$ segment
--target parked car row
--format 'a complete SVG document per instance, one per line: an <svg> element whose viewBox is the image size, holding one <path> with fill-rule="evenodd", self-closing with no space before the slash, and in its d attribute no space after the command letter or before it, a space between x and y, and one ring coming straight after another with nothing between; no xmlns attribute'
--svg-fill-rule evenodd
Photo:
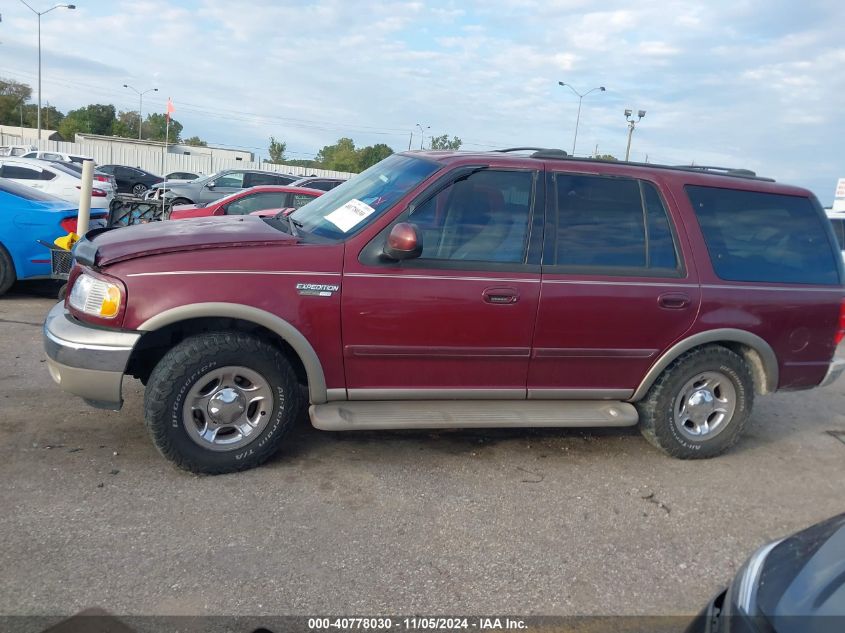
<svg viewBox="0 0 845 633"><path fill-rule="evenodd" d="M81 174L82 170L79 165L18 157L0 157L0 177L5 178L51 195L76 205L78 205L82 183ZM91 208L108 209L116 193L108 176L103 173L103 180L97 180L92 189Z"/></svg>

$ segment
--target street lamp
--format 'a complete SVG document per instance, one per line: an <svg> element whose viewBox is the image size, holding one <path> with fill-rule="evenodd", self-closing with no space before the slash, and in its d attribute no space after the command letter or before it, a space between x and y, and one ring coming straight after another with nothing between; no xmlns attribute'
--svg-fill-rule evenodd
<svg viewBox="0 0 845 633"><path fill-rule="evenodd" d="M420 125L418 122L417 127L420 129L421 133L421 137L420 150L423 150L424 138L425 131L430 129L430 126L425 126L424 128L421 123Z"/></svg>
<svg viewBox="0 0 845 633"><path fill-rule="evenodd" d="M151 88L144 91L140 91L132 86L124 83L122 87L130 89L136 92L139 96L139 132L138 139L142 141L142 111L143 95L149 92L154 91L158 92L158 88Z"/></svg>
<svg viewBox="0 0 845 633"><path fill-rule="evenodd" d="M71 10L77 8L72 4L57 4L46 10L40 12L36 10L24 0L20 0L24 5L37 15L38 23L38 96L37 119L37 126L38 140L41 141L41 16L55 9L64 8Z"/></svg>
<svg viewBox="0 0 845 633"><path fill-rule="evenodd" d="M627 121L628 121L628 138L625 159L626 163L629 159L632 137L636 125L646 114L646 110L638 110L636 121L632 116L632 109L625 109L624 113Z"/></svg>
<svg viewBox="0 0 845 633"><path fill-rule="evenodd" d="M577 96L579 97L579 101L572 150L572 154L574 157L579 124L582 98L597 90L603 92L607 89L603 86L596 87L584 93L580 93L567 83L559 81L559 85L567 87Z"/></svg>

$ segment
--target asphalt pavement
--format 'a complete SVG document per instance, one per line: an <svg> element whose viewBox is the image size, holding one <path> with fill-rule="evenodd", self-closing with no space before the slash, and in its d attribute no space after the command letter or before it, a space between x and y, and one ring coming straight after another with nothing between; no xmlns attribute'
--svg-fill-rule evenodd
<svg viewBox="0 0 845 633"><path fill-rule="evenodd" d="M282 451L264 467L235 475L206 477L180 472L158 454L146 434L142 418L142 385L129 380L123 412L101 412L60 391L47 374L40 325L53 302L53 283L19 285L0 304L0 615L62 615L98 606L113 613L150 615L409 614L509 613L527 615L691 614L698 611L758 545L845 510L845 380L824 389L759 397L747 433L730 453L709 461L678 461L661 455L632 430L328 433L315 430L304 419Z"/></svg>

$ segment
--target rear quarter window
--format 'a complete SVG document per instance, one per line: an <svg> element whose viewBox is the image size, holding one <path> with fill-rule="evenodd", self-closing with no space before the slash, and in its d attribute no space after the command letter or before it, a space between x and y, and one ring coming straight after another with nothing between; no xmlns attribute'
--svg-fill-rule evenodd
<svg viewBox="0 0 845 633"><path fill-rule="evenodd" d="M714 271L722 280L737 281L836 285L840 284L839 269L831 227L814 201L806 197L699 186L687 185L686 190L702 231Z"/></svg>

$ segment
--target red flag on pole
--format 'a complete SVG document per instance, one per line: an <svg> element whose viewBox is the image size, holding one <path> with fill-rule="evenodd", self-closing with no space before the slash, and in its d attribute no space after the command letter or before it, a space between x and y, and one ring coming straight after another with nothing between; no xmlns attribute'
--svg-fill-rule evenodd
<svg viewBox="0 0 845 633"><path fill-rule="evenodd" d="M175 108L170 97L169 97L167 102L166 115L167 120L169 121L172 114L173 113L175 112Z"/></svg>

